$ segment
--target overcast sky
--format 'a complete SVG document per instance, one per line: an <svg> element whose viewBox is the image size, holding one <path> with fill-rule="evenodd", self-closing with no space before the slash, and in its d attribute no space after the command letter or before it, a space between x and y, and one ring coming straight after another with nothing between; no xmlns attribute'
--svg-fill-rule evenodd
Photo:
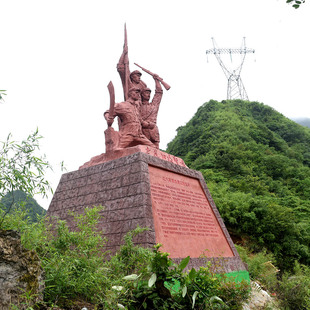
<svg viewBox="0 0 310 310"><path fill-rule="evenodd" d="M106 86L111 79L116 89L116 101L122 101L123 96L120 79L116 69L116 65L122 52L124 35L124 23L127 23L130 69L136 70L135 62L161 76L172 88L164 93L158 117L161 139L160 148L165 149L167 144L175 137L177 128L187 123L203 103L212 99L220 101L226 99L227 80L214 55L206 56L206 50L213 47L210 37L214 37L219 48L240 48L244 36L248 47L255 49L255 54L247 54L241 76L250 101L261 102L272 107L289 118L310 116L309 94L310 48L308 32L310 28L310 7L308 1L296 10L282 0L211 0L175 1L159 0L155 1L137 0L112 1L96 0L0 0L0 23L1 35L0 62L0 89L8 90L4 102L0 107L0 141L4 140L10 132L15 140L23 139L37 128L44 137L41 149L53 166L55 171L46 176L56 190L61 174L59 163L64 161L68 171L73 171L92 157L105 152L104 131L107 127L102 115L109 105L109 94ZM232 59L223 57L223 61L231 68L239 66L240 58L235 54ZM153 79L145 73L141 78L154 90ZM48 201L35 197L43 207L48 208L51 195Z"/></svg>

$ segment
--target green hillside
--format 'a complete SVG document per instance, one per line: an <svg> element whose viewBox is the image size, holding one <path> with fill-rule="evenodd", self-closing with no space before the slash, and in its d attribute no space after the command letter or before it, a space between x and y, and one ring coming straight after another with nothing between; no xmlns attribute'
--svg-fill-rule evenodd
<svg viewBox="0 0 310 310"><path fill-rule="evenodd" d="M11 209L21 209L26 211L29 217L32 222L36 222L40 216L44 215L46 214L46 210L39 205L36 200L31 197L28 197L27 194L22 191L18 190L17 190L13 192L13 195L9 193L1 199L0 203L0 207L1 209L6 211L11 206L13 201L13 208Z"/></svg>
<svg viewBox="0 0 310 310"><path fill-rule="evenodd" d="M234 239L249 243L253 249L258 251L265 248L273 252L277 260L278 266L283 269L289 269L293 267L294 260L310 265L310 129L302 126L288 119L273 109L260 103L238 100L218 102L211 100L200 107L193 118L184 126L178 128L176 137L168 144L167 152L183 158L189 167L201 171L205 178L208 186L227 227Z"/></svg>

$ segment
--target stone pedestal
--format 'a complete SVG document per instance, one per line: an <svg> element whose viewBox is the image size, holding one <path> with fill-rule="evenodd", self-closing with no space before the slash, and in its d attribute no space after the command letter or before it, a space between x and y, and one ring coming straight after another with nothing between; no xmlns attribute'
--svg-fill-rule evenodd
<svg viewBox="0 0 310 310"><path fill-rule="evenodd" d="M206 259L213 261L217 267L226 272L246 270L236 250L211 196L201 173L187 168L181 159L151 148L138 146L118 155L123 157L113 159L103 154L94 158L76 171L64 174L61 179L48 210L48 215L65 219L72 227L72 218L68 215L68 211L82 213L86 206L101 205L105 207L99 225L108 239L107 249L115 252L119 247L125 234L138 226L149 227L149 231L142 233L135 241L143 246L150 247L157 243L163 243L162 250L170 253L170 257L178 261L187 256L191 256L191 261L188 267L197 267L204 264Z"/></svg>

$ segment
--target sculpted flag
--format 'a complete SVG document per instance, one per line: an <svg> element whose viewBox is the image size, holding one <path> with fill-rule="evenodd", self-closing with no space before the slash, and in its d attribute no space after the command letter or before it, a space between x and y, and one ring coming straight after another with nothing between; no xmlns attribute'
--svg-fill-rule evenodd
<svg viewBox="0 0 310 310"><path fill-rule="evenodd" d="M142 74L137 70L134 71L130 73L129 66L128 48L127 35L126 25L125 23L124 38L124 42L123 51L117 65L117 70L119 73L122 82L125 102L128 98L128 92L130 88L135 87L140 89L140 91L148 86L143 82L140 78Z"/></svg>
<svg viewBox="0 0 310 310"><path fill-rule="evenodd" d="M125 100L129 99L128 98L128 89L129 91L128 85L129 67L128 49L127 36L127 32L126 25L125 23L124 34L124 50L127 51L124 58L125 77L125 85L123 85L124 97Z"/></svg>

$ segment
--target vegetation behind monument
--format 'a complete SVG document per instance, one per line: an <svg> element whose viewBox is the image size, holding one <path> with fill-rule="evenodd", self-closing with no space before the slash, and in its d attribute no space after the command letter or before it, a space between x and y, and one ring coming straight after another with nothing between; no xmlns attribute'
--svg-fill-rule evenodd
<svg viewBox="0 0 310 310"><path fill-rule="evenodd" d="M294 263L294 259L307 263L309 240L307 216L309 199L306 191L302 190L309 174L309 164L307 160L307 147L309 147L309 130L295 124L270 108L258 103L247 103L239 101L218 103L213 101L200 108L194 118L184 127L178 129L178 135L168 148L180 146L177 150L183 152L186 138L192 149L182 153L187 163L200 169L207 178L207 182L228 225L236 236L253 242L248 243L258 254L243 253L242 256L249 265L252 278L277 291L288 309L308 309L310 268ZM148 303L157 303L157 309L167 309L172 305L179 307L183 301L186 309L191 308L194 295L196 301L195 308L199 309L207 302L214 308L211 302L221 302L213 296L221 297L232 309L238 309L247 292L246 286L217 282L212 274L201 271L198 276L194 274L182 277L183 287L177 298L169 301L163 297L156 286L149 287L148 280L154 280L151 273L156 269L158 280L168 277L170 279L181 277L179 270L173 274L164 269L170 264L165 254L133 246L132 238L136 232L127 237L125 244L120 253L108 265L103 259L106 255L99 249L105 242L95 228L98 217L98 208L87 210L85 215L75 216L80 229L78 233L70 232L65 222L57 223L57 236L52 235L43 221L31 225L20 211L5 216L2 228L20 230L24 245L28 248L36 250L41 257L46 274L46 282L45 301L73 303L78 299L98 304L105 303L106 307L114 307L116 302L128 305L148 306ZM276 274L271 275L265 266L270 260L274 262L272 254L258 253L264 246L273 251L282 268L294 269L294 274L286 273L281 269L284 280L277 282ZM262 165L267 156L277 156L286 158L292 166L286 166L276 160L266 162L268 168ZM142 271L144 275L144 286L137 286L138 279L124 279L124 275L137 272L138 276ZM279 165L289 171L294 170L294 178L285 179L281 169L275 169ZM195 280L206 286L201 293L196 293ZM199 138L201 134L210 135L208 139L197 141L189 136L194 135ZM184 283L187 283L188 294L186 298L182 298ZM259 176L250 175L251 170ZM203 294L207 288L210 295ZM142 302L149 295L147 303ZM200 153L203 149L211 152ZM211 143L206 146L203 141ZM272 176L277 172L278 177Z"/></svg>
<svg viewBox="0 0 310 310"><path fill-rule="evenodd" d="M151 307L158 309L187 309L195 305L196 309L200 309L205 303L225 305L229 305L231 309L237 309L249 293L249 285L245 282L239 284L230 279L224 280L218 278L206 268L202 269L196 273L194 269L190 275L182 272L189 261L189 257L174 267L167 253L158 252L159 245L154 251L133 245L132 239L136 234L146 229L139 228L125 236L125 243L118 254L108 260L104 248L106 241L103 237L103 232L97 228L97 224L101 207L85 208L85 214L74 214L77 231L70 231L69 227L65 221L58 220L54 221L48 218L33 223L27 211L17 207L23 202L27 204L27 197L39 191L46 195L50 185L44 178L44 169L50 167L44 158L36 156L34 152L39 148L38 135L37 131L25 140L19 143L11 140L10 135L0 150L1 186L0 231L13 229L19 232L23 246L29 250L35 250L40 258L45 274L44 306L56 304L67 309L80 308L86 305L92 308L99 305L105 309L126 309L138 309ZM19 304L12 305L12 309L32 309L36 294L30 291L21 291ZM169 289L163 283L168 282L171 287L177 283L183 287L175 292L173 298ZM0 254L1 263L6 263ZM27 278L19 281L32 281ZM204 287L208 287L208 292L204 291Z"/></svg>
<svg viewBox="0 0 310 310"><path fill-rule="evenodd" d="M14 212L17 209L25 210L26 213L32 222L36 222L38 221L40 217L44 216L46 214L46 210L40 206L34 198L30 197L28 197L26 193L22 191L18 190L17 190L12 193L13 194L10 193L6 194L1 200L0 204L0 208L1 208L5 211L9 209L14 201L14 206L10 212Z"/></svg>
<svg viewBox="0 0 310 310"><path fill-rule="evenodd" d="M269 107L257 102L245 102L240 100L217 102L212 100L200 107L195 115L186 125L177 129L177 135L173 141L168 144L167 152L183 158L190 168L199 170L203 173L211 193L230 232L237 239L247 241L254 251L259 251L265 247L274 254L278 265L282 271L293 268L295 260L310 265L310 218L310 129L300 126Z"/></svg>
<svg viewBox="0 0 310 310"><path fill-rule="evenodd" d="M39 142L42 137L39 134L37 129L24 140L20 142L13 141L11 134L9 134L5 142L1 142L2 146L0 149L0 211L0 230L7 214L13 209L23 204L27 203L27 201L22 198L22 193L26 194L27 198L40 193L44 198L52 188L49 183L45 178L45 171L51 168L45 157L38 154L39 150ZM33 205L33 201L29 200L28 199L28 204L30 201Z"/></svg>

